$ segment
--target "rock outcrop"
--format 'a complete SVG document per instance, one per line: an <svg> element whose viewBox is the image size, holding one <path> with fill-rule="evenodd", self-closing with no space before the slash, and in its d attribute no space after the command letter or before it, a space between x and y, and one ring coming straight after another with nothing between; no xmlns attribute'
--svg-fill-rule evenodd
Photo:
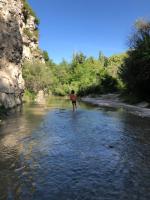
<svg viewBox="0 0 150 200"><path fill-rule="evenodd" d="M25 0L0 0L0 106L4 106L6 108L11 108L21 103L22 96L24 89L24 81L22 77L22 64L23 60L31 60L36 59L42 62L44 62L41 52L38 47L38 32L35 17L30 14L29 10L25 6Z"/></svg>
<svg viewBox="0 0 150 200"><path fill-rule="evenodd" d="M35 101L36 103L41 104L45 104L46 103L45 94L44 96L44 91L40 90L37 95Z"/></svg>

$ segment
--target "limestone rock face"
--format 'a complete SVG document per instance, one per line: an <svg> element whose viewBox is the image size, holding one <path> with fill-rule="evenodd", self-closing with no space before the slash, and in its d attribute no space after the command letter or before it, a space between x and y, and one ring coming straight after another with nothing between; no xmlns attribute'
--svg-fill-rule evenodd
<svg viewBox="0 0 150 200"><path fill-rule="evenodd" d="M37 29L34 16L30 16L26 19L22 9L24 5L23 0L0 0L0 106L5 106L6 108L10 108L16 106L17 104L21 104L22 95L24 90L24 81L22 77L22 62L24 59L29 60L37 59L42 62L44 62L42 55L38 47L38 36L34 33L37 33ZM35 56L35 51L37 55Z"/></svg>
<svg viewBox="0 0 150 200"><path fill-rule="evenodd" d="M44 91L40 90L37 95L36 99L35 100L36 103L41 104L45 104L46 102L45 98Z"/></svg>

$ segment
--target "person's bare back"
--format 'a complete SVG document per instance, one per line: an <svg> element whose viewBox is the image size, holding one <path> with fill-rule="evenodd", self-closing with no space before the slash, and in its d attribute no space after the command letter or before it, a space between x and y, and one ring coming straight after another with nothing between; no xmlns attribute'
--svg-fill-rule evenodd
<svg viewBox="0 0 150 200"><path fill-rule="evenodd" d="M75 109L77 109L76 100L77 102L77 96L75 94L74 90L72 90L70 96L70 100L72 101L73 111L74 113Z"/></svg>

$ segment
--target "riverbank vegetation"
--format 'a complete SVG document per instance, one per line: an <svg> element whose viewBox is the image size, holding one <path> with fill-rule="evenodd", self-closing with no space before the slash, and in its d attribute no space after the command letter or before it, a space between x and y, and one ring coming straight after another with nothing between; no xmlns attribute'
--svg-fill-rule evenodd
<svg viewBox="0 0 150 200"><path fill-rule="evenodd" d="M125 85L125 93L134 96L138 97L139 99L150 100L150 22L142 20L136 22L134 32L129 41L129 49L127 53L128 56L124 60L123 64L121 65L119 74L122 80Z"/></svg>
<svg viewBox="0 0 150 200"><path fill-rule="evenodd" d="M69 63L64 60L58 65L54 64L50 59L46 58L46 64L32 63L25 63L23 67L23 78L25 79L26 85L27 90L31 92L36 93L40 90L44 90L45 92L55 94L53 95L58 95L62 96L67 95L73 88L80 96L91 94L98 94L117 91L120 86L119 80L117 77L116 68L113 69L112 64L116 67L118 60L114 58L121 58L123 55L116 55L112 57L107 58L102 55L97 59L95 59L92 57L87 57L82 53L76 53L73 57L71 62Z"/></svg>
<svg viewBox="0 0 150 200"><path fill-rule="evenodd" d="M60 63L56 64L49 58L48 53L44 50L43 55L45 60L45 64L33 63L24 63L23 70L23 77L26 83L26 87L29 92L36 94L39 90L43 90L49 94L64 96L68 94L72 89L76 91L77 94L81 96L92 95L98 95L106 93L119 92L123 94L127 101L130 101L130 97L136 101L145 99L149 101L150 93L150 22L141 20L136 22L134 31L129 41L129 49L126 53L118 54L108 57L107 57L100 51L98 58L91 57L87 57L84 53L80 52L73 54L71 62L68 62L64 60Z"/></svg>
<svg viewBox="0 0 150 200"><path fill-rule="evenodd" d="M50 58L49 60L48 53L44 52L45 56L44 56L46 64L34 63L24 63L23 70L23 77L26 83L26 88L31 92L38 92L39 90L43 90L49 93L49 92L53 94L62 96L67 95L73 88L80 96L91 94L100 94L110 92L114 92L121 88L121 82L118 76L118 68L121 64L126 56L126 54L122 54L114 55L108 58L101 53L97 59L91 57L87 57L81 52L74 54L70 63L64 60L60 64L56 65Z"/></svg>

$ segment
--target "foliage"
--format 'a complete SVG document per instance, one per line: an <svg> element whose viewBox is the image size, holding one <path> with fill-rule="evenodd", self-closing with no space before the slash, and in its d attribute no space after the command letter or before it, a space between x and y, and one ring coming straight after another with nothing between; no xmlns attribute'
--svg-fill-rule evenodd
<svg viewBox="0 0 150 200"><path fill-rule="evenodd" d="M29 38L33 38L33 37L37 39L38 41L39 35L39 31L37 30L35 30L31 32L29 28L24 28L24 34L28 36Z"/></svg>
<svg viewBox="0 0 150 200"><path fill-rule="evenodd" d="M127 54L125 53L121 54L115 54L111 56L107 59L107 70L108 74L112 76L113 77L118 79L119 78L118 75L118 71L121 65L123 64L124 60L127 56Z"/></svg>
<svg viewBox="0 0 150 200"><path fill-rule="evenodd" d="M105 67L109 66L108 65L108 58L105 56L104 55L101 50L99 53L99 55L98 59L101 65Z"/></svg>
<svg viewBox="0 0 150 200"><path fill-rule="evenodd" d="M130 95L124 91L123 90L120 96L123 100L125 102L131 104L135 104L140 103L143 99L133 94L130 94Z"/></svg>
<svg viewBox="0 0 150 200"><path fill-rule="evenodd" d="M91 56L89 57L85 56L82 52L78 52L73 54L72 61L69 63L64 60L59 64L55 64L49 57L47 51L43 51L43 56L46 64L34 63L25 63L23 69L23 76L26 83L26 87L28 91L36 93L40 90L44 90L49 91L53 94L63 96L68 94L72 89L76 91L79 95L98 94L113 92L124 89L125 88L128 93L122 95L127 97L130 93L130 97L131 102L135 102L142 98L150 97L150 22L145 21L141 20L136 22L134 32L131 37L129 41L129 49L127 53L120 54L116 54L109 57L104 56L101 51L97 59ZM25 30L29 36L28 30Z"/></svg>
<svg viewBox="0 0 150 200"><path fill-rule="evenodd" d="M34 17L35 18L35 22L37 26L39 25L40 21L38 17L37 17L35 13L31 7L28 3L27 0L22 0L23 4L23 8L22 11L24 15L25 21L26 22L30 15Z"/></svg>
<svg viewBox="0 0 150 200"><path fill-rule="evenodd" d="M46 65L41 63L33 62L34 63L25 62L23 66L23 77L25 81L26 89L30 91L31 92L37 93L40 90L47 90L51 84L51 74Z"/></svg>
<svg viewBox="0 0 150 200"><path fill-rule="evenodd" d="M49 57L48 53L45 51L43 51L44 61L45 59L46 64L32 63L25 63L23 69L23 76L26 83L26 87L28 91L36 93L40 90L43 90L51 93L55 95L59 95L64 96L70 93L71 89L75 90L78 95L99 94L117 91L120 85L121 85L116 72L114 76L111 70L116 67L116 71L118 70L120 64L122 63L123 55L115 55L109 58L107 58L101 53L98 59L91 57L87 57L81 52L74 54L71 63L64 60L60 63L56 65ZM28 96L30 95L25 95Z"/></svg>
<svg viewBox="0 0 150 200"><path fill-rule="evenodd" d="M101 80L100 78L99 83L93 84L92 84L88 87L84 88L80 88L80 90L78 92L79 95L82 96L94 94L98 94L97 95L106 93L111 92L116 92L117 90L117 85L118 87L116 79L112 77L107 74L105 76L101 77Z"/></svg>
<svg viewBox="0 0 150 200"><path fill-rule="evenodd" d="M26 89L24 93L23 100L23 101L28 102L33 102L34 101L36 97L36 93L32 91L32 92Z"/></svg>
<svg viewBox="0 0 150 200"><path fill-rule="evenodd" d="M81 52L73 55L72 62L68 63L64 60L58 65L53 66L53 68L51 68L52 74L52 84L50 90L51 90L53 94L61 95L65 95L67 94L73 89L80 95L85 95L93 93L98 94L109 92L113 92L117 90L118 85L118 81L115 78L108 74L106 64L106 62L102 62L102 59L96 59L92 57L87 57L82 53ZM104 57L104 60L106 60L106 57Z"/></svg>
<svg viewBox="0 0 150 200"><path fill-rule="evenodd" d="M48 62L49 60L49 56L47 51L43 51L43 55L45 62Z"/></svg>
<svg viewBox="0 0 150 200"><path fill-rule="evenodd" d="M51 58L49 57L48 52L44 50L42 53L43 53L43 57L47 66L50 68L53 66L55 66L55 64Z"/></svg>
<svg viewBox="0 0 150 200"><path fill-rule="evenodd" d="M83 64L85 62L86 58L86 56L81 52L73 54L72 65L72 67L74 67L79 64Z"/></svg>
<svg viewBox="0 0 150 200"><path fill-rule="evenodd" d="M33 36L35 36L38 40L39 36L39 30L37 29L33 31Z"/></svg>
<svg viewBox="0 0 150 200"><path fill-rule="evenodd" d="M128 56L124 61L120 70L120 76L125 84L126 88L127 91L136 95L145 98L150 97L150 22L141 20L136 22L135 29L133 34L130 40L129 45L130 48L128 52Z"/></svg>

